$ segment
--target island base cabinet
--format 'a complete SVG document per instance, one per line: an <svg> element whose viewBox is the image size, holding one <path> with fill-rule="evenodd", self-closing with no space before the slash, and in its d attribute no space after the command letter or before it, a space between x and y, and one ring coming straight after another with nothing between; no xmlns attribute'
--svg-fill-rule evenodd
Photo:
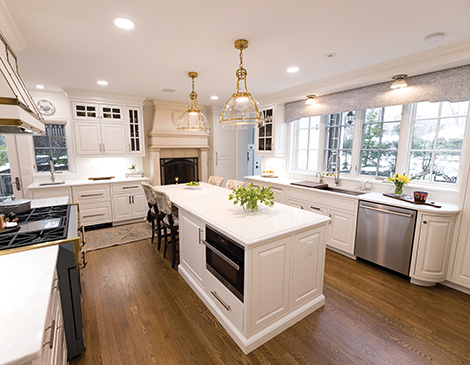
<svg viewBox="0 0 470 365"><path fill-rule="evenodd" d="M411 281L417 284L421 281L434 283L443 282L446 278L447 266L454 223L454 216L450 217L446 216L438 216L422 214L420 218L419 233L418 240L414 239L416 248L413 252L412 267L410 271Z"/></svg>
<svg viewBox="0 0 470 365"><path fill-rule="evenodd" d="M249 332L252 333L266 326L285 314L288 310L288 303L289 293L288 288L289 282L291 237L260 246L254 248L252 252L252 278L250 322Z"/></svg>
<svg viewBox="0 0 470 365"><path fill-rule="evenodd" d="M205 246L201 243L205 238L204 223L195 217L185 212L180 211L179 216L180 253L180 263L193 278L202 285L205 268Z"/></svg>
<svg viewBox="0 0 470 365"><path fill-rule="evenodd" d="M289 310L295 309L305 303L316 298L322 294L325 250L324 241L324 232L321 228L301 234L294 235L292 258L293 263L291 273L289 303Z"/></svg>

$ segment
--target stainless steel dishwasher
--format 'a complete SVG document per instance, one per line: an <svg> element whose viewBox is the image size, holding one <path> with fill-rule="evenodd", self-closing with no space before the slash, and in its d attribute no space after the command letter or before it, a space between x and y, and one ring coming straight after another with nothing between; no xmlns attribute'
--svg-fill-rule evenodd
<svg viewBox="0 0 470 365"><path fill-rule="evenodd" d="M355 255L360 258L364 259L400 273L409 275L409 271L415 227L416 215L416 211L408 209L392 206L364 201L359 201L359 207L355 246Z"/></svg>

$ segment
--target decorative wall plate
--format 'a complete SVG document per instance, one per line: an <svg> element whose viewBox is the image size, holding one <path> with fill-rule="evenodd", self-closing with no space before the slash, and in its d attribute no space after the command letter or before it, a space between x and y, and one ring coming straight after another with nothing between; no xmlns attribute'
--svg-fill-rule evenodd
<svg viewBox="0 0 470 365"><path fill-rule="evenodd" d="M48 100L44 99L37 101L37 105L42 115L49 116L54 114L56 110L55 106Z"/></svg>

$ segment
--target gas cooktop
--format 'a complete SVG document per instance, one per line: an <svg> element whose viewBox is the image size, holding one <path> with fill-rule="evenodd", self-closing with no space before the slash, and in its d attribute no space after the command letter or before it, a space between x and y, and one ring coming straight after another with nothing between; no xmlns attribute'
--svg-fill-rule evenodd
<svg viewBox="0 0 470 365"><path fill-rule="evenodd" d="M68 221L70 205L60 205L57 206L34 208L27 212L16 215L18 226L12 231L11 229L0 232L0 250L15 248L40 243L61 240L67 238Z"/></svg>

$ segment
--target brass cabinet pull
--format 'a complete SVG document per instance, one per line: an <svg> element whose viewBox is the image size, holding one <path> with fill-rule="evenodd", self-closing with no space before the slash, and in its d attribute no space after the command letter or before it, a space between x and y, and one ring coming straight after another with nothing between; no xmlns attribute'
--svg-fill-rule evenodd
<svg viewBox="0 0 470 365"><path fill-rule="evenodd" d="M51 329L51 332L49 341L43 343L43 347L44 346L48 344L49 344L50 349L54 348L53 347L53 343L55 327L55 320L56 319L52 320L52 325L47 327L46 328L45 330Z"/></svg>
<svg viewBox="0 0 470 365"><path fill-rule="evenodd" d="M137 186L126 186L122 187L122 189L134 189L139 187Z"/></svg>
<svg viewBox="0 0 470 365"><path fill-rule="evenodd" d="M212 291L211 292L211 293L222 305L227 311L231 311L231 307L224 302L218 295L216 292Z"/></svg>
<svg viewBox="0 0 470 365"><path fill-rule="evenodd" d="M96 193L92 194L84 194L79 197L88 197L99 196L103 196L103 194L101 193Z"/></svg>
<svg viewBox="0 0 470 365"><path fill-rule="evenodd" d="M95 217L99 216L103 216L106 214L102 213L100 214L95 214L84 216L83 217L84 219L87 218Z"/></svg>
<svg viewBox="0 0 470 365"><path fill-rule="evenodd" d="M316 210L321 211L321 208L316 207L312 206L310 206L310 209L312 209Z"/></svg>
<svg viewBox="0 0 470 365"><path fill-rule="evenodd" d="M199 232L199 244L202 244L203 238L202 239L203 230L200 228L198 228Z"/></svg>
<svg viewBox="0 0 470 365"><path fill-rule="evenodd" d="M52 287L51 290L58 289L59 287L60 282L59 281L59 277L57 277L57 278L53 280L53 282L57 282L57 284Z"/></svg>

